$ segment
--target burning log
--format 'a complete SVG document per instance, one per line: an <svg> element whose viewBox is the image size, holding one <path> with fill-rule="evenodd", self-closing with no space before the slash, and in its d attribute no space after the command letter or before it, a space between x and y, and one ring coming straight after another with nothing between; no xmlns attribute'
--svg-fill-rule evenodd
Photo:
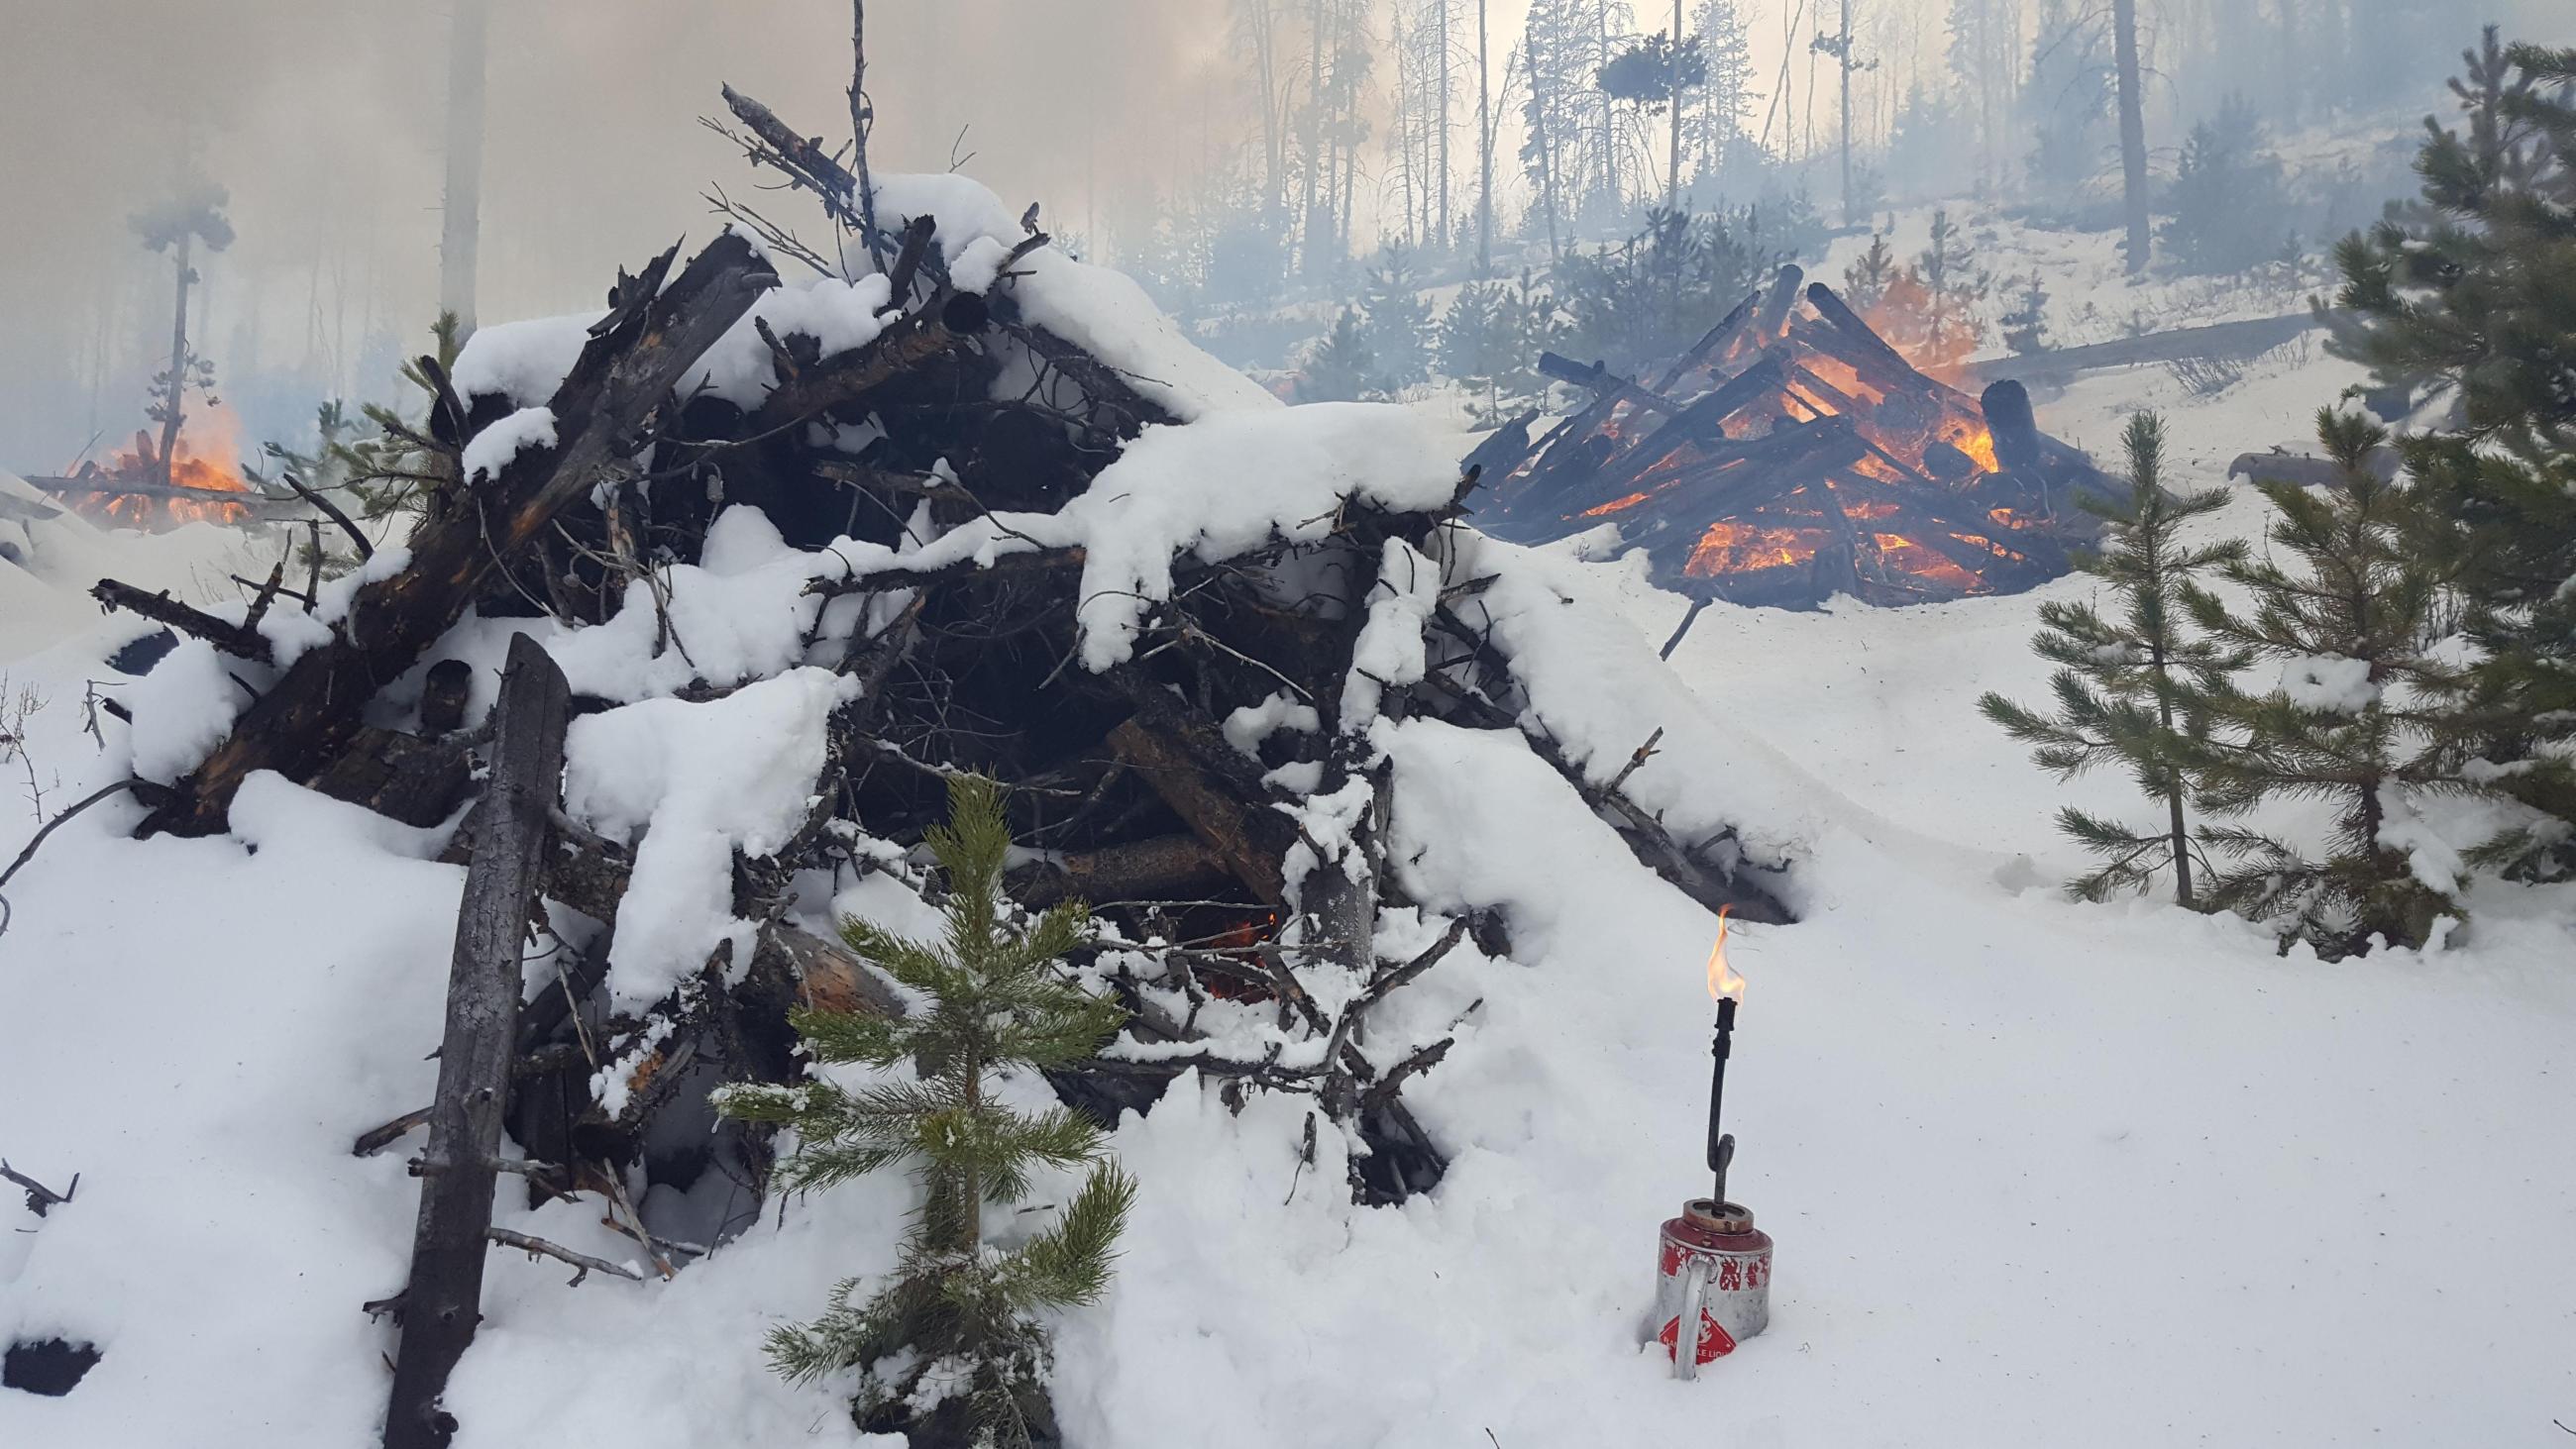
<svg viewBox="0 0 2576 1449"><path fill-rule="evenodd" d="M76 476L36 476L25 480L40 490L68 500L93 501L103 506L119 500L140 500L158 503L187 505L203 510L210 521L254 520L264 522L298 521L307 516L303 504L293 499L273 499L254 492L158 482L106 472Z"/></svg>

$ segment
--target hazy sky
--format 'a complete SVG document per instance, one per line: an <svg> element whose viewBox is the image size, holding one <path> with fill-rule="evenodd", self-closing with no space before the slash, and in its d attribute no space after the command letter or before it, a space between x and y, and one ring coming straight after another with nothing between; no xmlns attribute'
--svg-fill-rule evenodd
<svg viewBox="0 0 2576 1449"><path fill-rule="evenodd" d="M57 467L95 431L118 437L138 424L158 340L167 338L169 269L137 246L125 222L192 168L229 188L238 244L206 262L205 348L236 378L267 378L272 397L244 385L236 400L263 419L309 411L308 394L382 377L388 339L417 349L434 308L447 21L443 0L0 0L0 465L29 471ZM702 238L715 228L698 193L713 182L747 195L758 178L696 119L718 110L722 81L764 98L809 133L846 135L847 7L841 0L493 0L481 312L488 320L593 305L620 263L632 265L683 233ZM1249 132L1251 107L1228 17L1235 0L880 0L871 8L871 85L881 117L874 159L884 169L946 169L961 126L971 172L1013 202L1041 200L1054 229L1103 234L1143 213ZM1946 0L1863 0L1892 66L1938 66ZM1784 52L1783 21L1804 9L1795 68L1806 85L1804 39L1834 0L1743 0L1757 41L1757 86L1769 90ZM1528 0L1492 0L1493 65L1501 67ZM1641 0L1641 24L1669 24L1669 0ZM2150 20L2164 4L2236 7L2252 0L2146 0ZM2527 0L2563 12L2576 0Z"/></svg>

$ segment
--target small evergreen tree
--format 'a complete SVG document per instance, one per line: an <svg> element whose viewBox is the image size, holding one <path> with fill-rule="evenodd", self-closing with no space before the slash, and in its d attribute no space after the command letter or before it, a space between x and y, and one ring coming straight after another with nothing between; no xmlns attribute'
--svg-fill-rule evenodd
<svg viewBox="0 0 2576 1449"><path fill-rule="evenodd" d="M1312 346L1296 384L1300 401L1352 401L1382 390L1375 358L1358 315L1347 307L1341 311L1332 330Z"/></svg>
<svg viewBox="0 0 2576 1449"><path fill-rule="evenodd" d="M2161 240L2186 273L2227 274L2255 270L2276 255L2281 240L2272 211L2253 199L2279 197L2284 185L2282 164L2266 147L2261 121L2243 97L2230 97L2216 117L2196 125L2184 144L2168 199L2171 217L2161 232Z"/></svg>
<svg viewBox="0 0 2576 1449"><path fill-rule="evenodd" d="M1420 283L1409 250L1399 243L1391 243L1383 250L1379 263L1369 268L1362 304L1367 342L1375 360L1377 374L1388 388L1399 388L1423 381L1429 375L1433 329L1431 311L1420 290Z"/></svg>
<svg viewBox="0 0 2576 1449"><path fill-rule="evenodd" d="M1476 280L1463 284L1438 323L1435 359L1439 373L1463 383L1472 391L1483 391L1501 366L1505 327L1505 291L1499 282Z"/></svg>
<svg viewBox="0 0 2576 1449"><path fill-rule="evenodd" d="M2197 743L2190 764L2202 806L2230 816L2277 798L2322 800L2336 808L2331 852L2319 861L2282 839L2245 826L2203 827L2197 839L2234 863L2218 871L2209 902L2281 924L2283 946L2302 938L2330 956L2367 950L2374 939L2420 947L2453 904L2458 862L2426 834L2416 808L2426 797L2490 793L2460 776L2460 742L2434 701L2457 687L2455 670L2428 652L2443 575L2440 564L2411 543L2418 500L2404 481L2380 479L2368 463L2385 430L2327 409L2319 417L2319 439L2342 475L2334 486L2311 491L2287 482L2257 480L2277 514L2267 538L2300 565L2295 573L2268 558L2227 564L2220 576L2252 597L2252 613L2240 614L2211 592L2187 584L2183 595L2196 624L2223 644L2284 662L2279 684L2263 695L2216 688L2199 697L2223 736Z"/></svg>
<svg viewBox="0 0 2576 1449"><path fill-rule="evenodd" d="M1980 699L1980 710L2018 740L2035 745L2034 762L2067 780L2110 762L2128 766L2142 793L2164 806L2165 820L2154 830L2136 830L2068 805L2059 814L2059 828L2102 859L2099 868L2069 884L2070 894L2096 902L2122 890L2146 890L2160 872L2170 870L2178 903L2197 905L2187 811L2191 747L2208 736L2208 715L2196 702L2246 663L2243 650L2186 635L2183 590L2199 573L2243 562L2247 552L2241 541L2192 547L2178 537L2182 524L2224 508L2228 494L2219 488L2175 496L2161 486L2166 432L2157 414L2133 416L2123 437L2131 474L2129 496L2119 501L2080 500L2105 523L2102 551L2077 555L2076 567L2106 583L2120 607L2106 620L2089 601L2043 603L2034 650L2061 667L2052 679L2056 713L2040 714L1990 692Z"/></svg>
<svg viewBox="0 0 2576 1449"><path fill-rule="evenodd" d="M1682 352L1731 311L1749 291L1765 282L1787 255L1770 245L1759 213L1703 214L1657 208L1649 212L1645 229L1616 246L1569 253L1552 271L1548 286L1566 318L1566 344L1577 356L1603 361L1623 374Z"/></svg>
<svg viewBox="0 0 2576 1449"><path fill-rule="evenodd" d="M1870 247L1847 268L1844 275L1844 300L1856 310L1865 313L1877 308L1885 298L1899 270L1895 255L1885 233L1873 231Z"/></svg>
<svg viewBox="0 0 2576 1449"><path fill-rule="evenodd" d="M2465 53L2466 77L2451 83L2468 123L2455 131L2430 118L2417 166L2425 182L2422 201L2395 208L2381 225L2338 246L2342 306L2360 322L2339 329L2331 348L2370 367L2380 388L2402 397L2428 385L2455 398L2456 428L2400 443L2428 497L2428 543L2456 565L2466 633L2478 649L2457 704L2506 793L2551 817L2550 825L2496 842L2495 862L2543 875L2576 870L2576 580L2576 229L2567 218L2576 187L2575 51L2505 46L2490 26L2479 49Z"/></svg>
<svg viewBox="0 0 2576 1449"><path fill-rule="evenodd" d="M1105 1158L1099 1129L1065 1108L1025 1113L996 1100L994 1078L1007 1071L1059 1068L1089 1057L1124 1024L1122 1008L1062 980L1054 963L1085 936L1087 911L1063 904L1024 924L1010 920L1001 878L1011 843L996 782L963 776L951 780L951 820L927 838L947 877L946 934L938 943L907 940L853 918L840 931L854 953L928 999L927 1007L901 1018L805 1010L792 1021L818 1061L875 1068L883 1079L855 1089L829 1082L727 1088L716 1104L727 1117L794 1127L799 1145L778 1172L784 1188L819 1188L907 1164L926 1190L891 1280L862 1304L855 1279L839 1284L820 1320L776 1330L768 1343L774 1364L791 1379L808 1380L856 1366L863 1374L855 1409L862 1428L909 1433L915 1446L1025 1446L1052 1424L1042 1381L1051 1353L1042 1311L1094 1302L1105 1287L1135 1184ZM987 1240L982 1210L1023 1198L1036 1165L1092 1168L1054 1226L1008 1249Z"/></svg>
<svg viewBox="0 0 2576 1449"><path fill-rule="evenodd" d="M2029 355L2047 348L2046 304L2048 300L2041 274L2034 270L2024 282L2020 300L2015 309L1999 318L2001 333L2007 346L2017 355Z"/></svg>
<svg viewBox="0 0 2576 1449"><path fill-rule="evenodd" d="M464 418L445 416L441 380L451 376L462 349L459 319L444 313L432 326L434 348L430 356L403 364L400 376L423 395L422 416L417 422L382 404L364 403L359 411L371 431L362 432L337 401L324 403L317 418L320 441L316 452L307 455L272 444L265 449L269 457L314 489L354 493L359 501L358 516L373 520L399 514L436 515L456 493ZM437 379L422 365L432 357L437 365Z"/></svg>
<svg viewBox="0 0 2576 1449"><path fill-rule="evenodd" d="M1950 219L1946 209L1938 209L1931 220L1930 244L1916 266L1931 299L1927 350L1936 361L1965 357L1982 339L1984 323L1976 308L1990 290L1990 279L1976 267L1977 259L1959 228Z"/></svg>

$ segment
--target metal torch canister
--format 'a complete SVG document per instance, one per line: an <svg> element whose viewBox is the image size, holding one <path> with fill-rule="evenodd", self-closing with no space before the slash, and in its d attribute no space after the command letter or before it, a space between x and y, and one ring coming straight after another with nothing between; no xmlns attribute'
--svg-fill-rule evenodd
<svg viewBox="0 0 2576 1449"><path fill-rule="evenodd" d="M1696 1378L1698 1368L1732 1352L1740 1342L1767 1328L1773 1241L1754 1226L1751 1211L1737 1204L1697 1198L1687 1203L1681 1216L1665 1221L1660 1234L1656 1301L1653 1319L1656 1340L1672 1353L1675 1377ZM1692 1352L1677 1351L1685 1322L1697 1324Z"/></svg>

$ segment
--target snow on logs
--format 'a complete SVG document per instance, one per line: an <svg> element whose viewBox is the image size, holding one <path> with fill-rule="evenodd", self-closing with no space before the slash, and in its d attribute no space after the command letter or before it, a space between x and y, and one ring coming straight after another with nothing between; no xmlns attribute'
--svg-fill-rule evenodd
<svg viewBox="0 0 2576 1449"><path fill-rule="evenodd" d="M755 243L729 231L672 276L676 249L620 285L605 316L485 327L456 367L447 435L464 480L312 612L279 607L243 677L259 695L144 830L212 834L243 779L260 770L431 821L464 804L467 753L491 754L470 697L502 653L541 646L566 676L575 721L535 878L568 947L514 1031L508 1128L533 1159L609 1178L639 1160L656 1117L723 1080L794 1080L784 1015L799 1005L900 1013L908 1003L831 939L836 914L907 924L940 889L916 855L960 770L1008 784L1023 901L1087 897L1103 931L1071 964L1130 1008L1129 1033L1057 1087L1091 1111L1147 1106L1176 1075L1313 1094L1320 1119L1359 1142L1353 1192L1390 1200L1437 1182L1443 1155L1402 1100L1452 1040L1398 1015L1363 1021L1453 950L1507 951L1507 922L1422 908L1388 854L1391 731L1402 721L1484 732L1538 758L1652 870L1709 907L1786 920L1763 864L1689 771L1595 776L1594 761L1631 755L1663 720L1582 721L1555 705L1547 649L1487 611L1488 595L1553 599L1516 550L1477 542L1458 522L1478 473L1459 468L1462 441L1391 405L1282 407L1187 344L1125 281L1061 256L982 190L955 178L889 179L878 210L901 233L888 271L782 290ZM488 783L448 855L477 859L496 817ZM1397 919L1436 944L1382 960L1382 932ZM757 1173L762 1142L725 1137Z"/></svg>

